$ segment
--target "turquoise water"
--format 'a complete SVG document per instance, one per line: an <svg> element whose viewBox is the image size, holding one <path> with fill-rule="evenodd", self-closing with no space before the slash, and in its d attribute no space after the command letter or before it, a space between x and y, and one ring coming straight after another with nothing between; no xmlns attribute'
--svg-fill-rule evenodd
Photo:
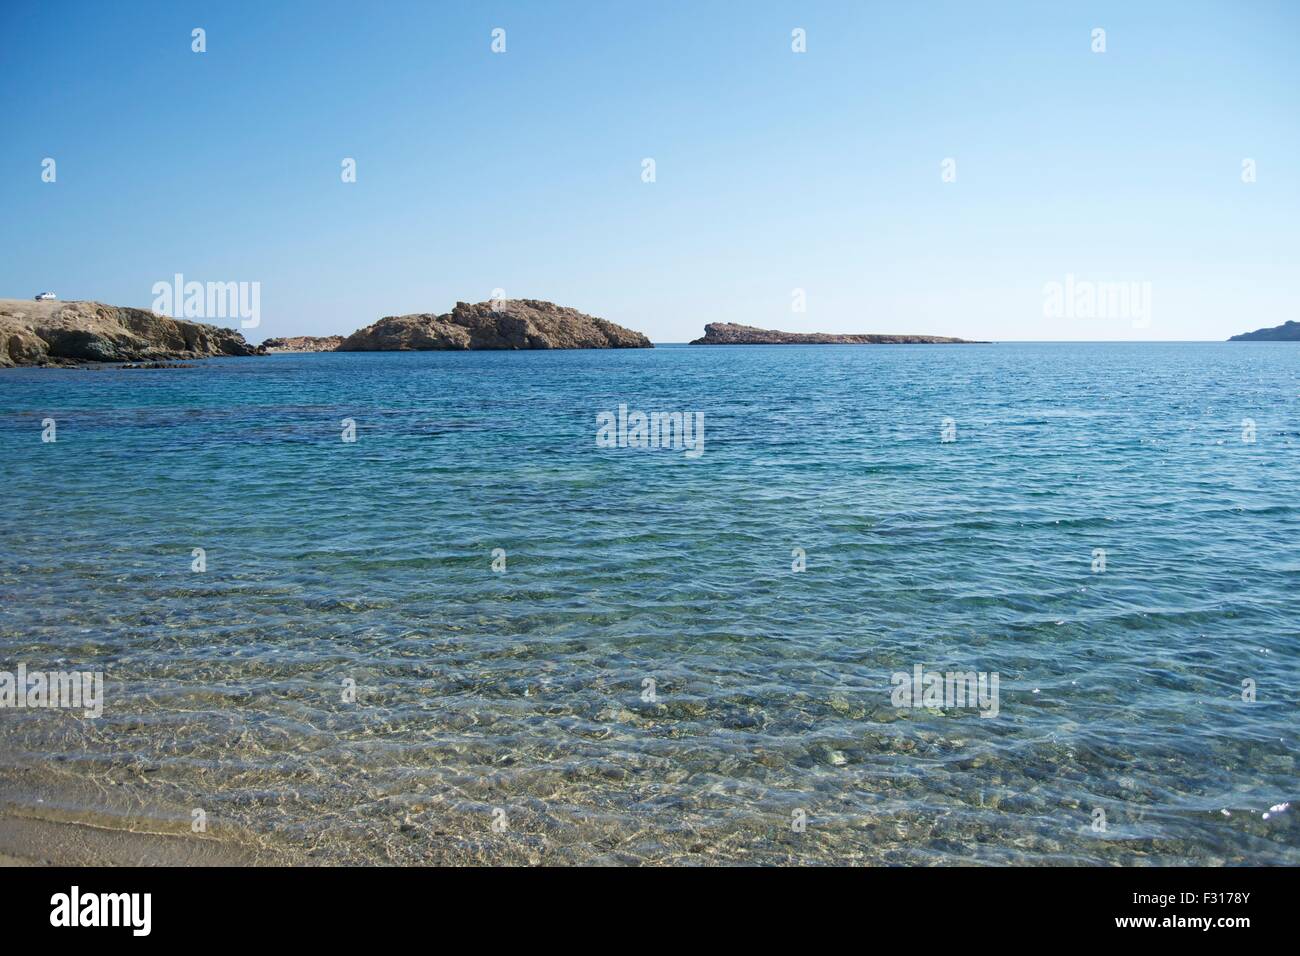
<svg viewBox="0 0 1300 956"><path fill-rule="evenodd" d="M97 722L61 711L0 710L0 795L12 805L183 821L203 808L210 838L251 839L318 861L1026 863L1300 863L1297 811L1268 809L1295 799L1300 635L1300 351L1281 343L665 348L648 351L287 355L210 361L195 369L0 371L0 463L9 505L0 537L0 668L103 670L108 700ZM596 447L596 415L619 408L705 413L704 451ZM894 707L891 675L915 667L998 674L999 710ZM56 419L57 442L41 442L42 419ZM191 571L193 548L206 549L206 572ZM343 418L356 421L356 442L341 441Z"/></svg>

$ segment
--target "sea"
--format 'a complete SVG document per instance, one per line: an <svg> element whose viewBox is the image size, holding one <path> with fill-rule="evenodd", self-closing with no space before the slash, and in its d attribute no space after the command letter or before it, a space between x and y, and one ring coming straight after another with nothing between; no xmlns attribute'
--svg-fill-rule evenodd
<svg viewBox="0 0 1300 956"><path fill-rule="evenodd" d="M650 350L289 354L204 361L191 368L0 370L0 478L7 503L0 526L0 817L94 824L246 845L277 859L319 863L1300 865L1296 752L1300 693L1300 349L1285 343L1005 343L951 346L663 346ZM97 674L103 682L98 716L16 682L24 673Z"/></svg>

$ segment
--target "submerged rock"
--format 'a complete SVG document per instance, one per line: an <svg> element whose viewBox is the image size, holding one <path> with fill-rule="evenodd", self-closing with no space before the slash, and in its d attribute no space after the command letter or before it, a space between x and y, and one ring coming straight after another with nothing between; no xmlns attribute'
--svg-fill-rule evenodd
<svg viewBox="0 0 1300 956"><path fill-rule="evenodd" d="M792 333L765 329L732 323L711 323L705 325L705 336L692 341L691 345L797 344L983 344L957 338L927 335L885 334Z"/></svg>
<svg viewBox="0 0 1300 956"><path fill-rule="evenodd" d="M190 363L167 362L155 361L156 362L134 363L124 364L116 367L122 369L161 369L184 368L194 368L198 366Z"/></svg>
<svg viewBox="0 0 1300 956"><path fill-rule="evenodd" d="M386 317L346 338L337 351L567 349L614 348L653 348L646 336L603 319L540 300L517 299L500 302L457 303L452 312L445 314L414 314Z"/></svg>
<svg viewBox="0 0 1300 956"><path fill-rule="evenodd" d="M147 310L112 306L92 301L40 301L0 299L0 368L21 365L65 365L86 362L136 362L202 358L225 355L253 355L258 353L237 330L159 315Z"/></svg>

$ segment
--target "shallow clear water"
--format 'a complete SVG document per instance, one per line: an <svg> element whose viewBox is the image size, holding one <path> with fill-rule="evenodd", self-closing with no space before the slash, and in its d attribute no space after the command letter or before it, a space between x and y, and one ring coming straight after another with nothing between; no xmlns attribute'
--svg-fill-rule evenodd
<svg viewBox="0 0 1300 956"><path fill-rule="evenodd" d="M1268 808L1295 799L1300 575L1300 350L1281 343L850 347L659 348L652 351L291 355L212 361L192 370L0 371L0 466L8 503L0 537L0 668L104 670L108 702L97 722L59 711L0 710L0 797L75 812L148 813L185 824L202 807L212 836L237 835L322 861L1300 863L1298 813ZM704 412L705 453L596 447L596 414L618 407ZM999 710L893 707L891 675L914 667L998 673ZM40 441L45 417L57 420L57 442ZM342 418L356 420L357 442L341 441ZM206 549L207 571L192 572L192 548ZM806 571L792 573L792 549L806 550ZM942 419L955 420L956 441L941 442ZM494 548L506 550L506 572L492 571Z"/></svg>

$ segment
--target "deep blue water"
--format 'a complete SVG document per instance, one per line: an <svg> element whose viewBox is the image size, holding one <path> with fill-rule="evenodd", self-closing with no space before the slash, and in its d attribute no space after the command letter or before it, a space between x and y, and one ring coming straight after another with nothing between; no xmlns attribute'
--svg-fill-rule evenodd
<svg viewBox="0 0 1300 956"><path fill-rule="evenodd" d="M0 467L9 505L0 537L0 665L105 671L106 713L95 722L58 711L0 711L0 797L104 814L145 812L183 822L202 806L215 836L240 833L325 860L1300 863L1294 801L1300 637L1300 349L1281 343L669 348L633 351L288 355L211 361L195 369L0 371ZM704 413L704 451L596 447L596 414L618 408ZM998 716L967 707L896 708L890 676L917 666L999 675ZM57 442L41 442L44 418L57 421ZM192 572L192 548L205 549L207 571ZM343 418L356 421L356 442L341 440Z"/></svg>

